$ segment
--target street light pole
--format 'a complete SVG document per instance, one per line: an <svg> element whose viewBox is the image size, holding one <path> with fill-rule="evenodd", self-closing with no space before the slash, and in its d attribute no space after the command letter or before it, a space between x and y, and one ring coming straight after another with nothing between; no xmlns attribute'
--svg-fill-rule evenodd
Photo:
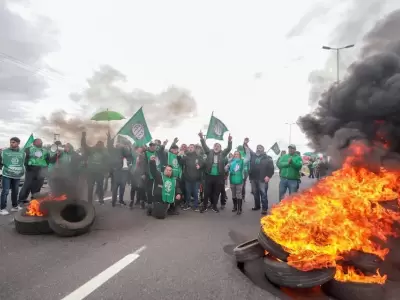
<svg viewBox="0 0 400 300"><path fill-rule="evenodd" d="M292 132L292 125L297 124L296 122L291 122L293 123L286 123L284 124L289 125L289 145L291 144Z"/></svg>
<svg viewBox="0 0 400 300"><path fill-rule="evenodd" d="M322 46L322 49L327 50L331 50L336 51L336 68L337 66L336 75L337 82L338 84L340 75L339 70L339 63L340 53L339 55L340 50L351 48L355 46L354 44L351 44L346 46L337 48L333 47L326 46Z"/></svg>

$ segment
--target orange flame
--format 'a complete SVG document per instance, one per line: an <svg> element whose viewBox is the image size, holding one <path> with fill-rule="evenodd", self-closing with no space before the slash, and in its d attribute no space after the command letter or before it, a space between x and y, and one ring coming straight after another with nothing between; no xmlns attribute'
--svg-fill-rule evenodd
<svg viewBox="0 0 400 300"><path fill-rule="evenodd" d="M379 272L379 270L377 270L376 274L371 276L367 276L351 267L345 268L339 265L336 266L335 280L343 282L348 282L367 283L378 284L382 284L386 283L387 275L383 275L383 277Z"/></svg>
<svg viewBox="0 0 400 300"><path fill-rule="evenodd" d="M45 201L62 201L67 200L67 196L64 194L60 196L55 197L50 194L47 196L39 199L35 199L31 200L28 206L25 214L29 216L43 216L48 212L41 210L41 203Z"/></svg>
<svg viewBox="0 0 400 300"><path fill-rule="evenodd" d="M321 180L313 187L300 193L290 196L272 208L271 214L261 219L261 226L266 235L279 244L289 253L288 264L300 270L309 271L316 268L335 267L337 260L350 251L356 250L377 255L383 259L389 250L383 249L370 239L376 237L384 241L390 236L394 234L392 223L400 220L400 213L387 210L381 206L378 202L398 199L398 181L400 177L400 172L390 172L382 168L377 172L372 172L362 167L354 167L351 162L358 161L366 150L359 146L353 146L354 155L348 158L341 169Z"/></svg>

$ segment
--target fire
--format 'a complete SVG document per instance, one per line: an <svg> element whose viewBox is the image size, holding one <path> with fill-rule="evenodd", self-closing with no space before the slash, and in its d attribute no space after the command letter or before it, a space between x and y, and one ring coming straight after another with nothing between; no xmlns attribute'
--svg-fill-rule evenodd
<svg viewBox="0 0 400 300"><path fill-rule="evenodd" d="M367 276L358 271L351 267L344 269L342 266L338 265L336 267L335 280L343 282L351 282L364 283L383 284L386 282L387 276L385 275L380 275L379 270L378 270L376 274L371 276Z"/></svg>
<svg viewBox="0 0 400 300"><path fill-rule="evenodd" d="M50 194L47 196L39 199L35 199L31 200L28 206L27 205L26 215L33 216L44 216L46 212L42 211L40 207L42 202L47 201L62 201L67 199L67 197L65 194L55 197Z"/></svg>
<svg viewBox="0 0 400 300"><path fill-rule="evenodd" d="M342 256L352 250L356 250L377 255L383 259L389 250L382 248L374 242L372 238L377 238L384 241L390 236L395 235L392 228L393 223L400 220L400 213L384 209L378 202L398 199L398 181L400 177L400 173L390 172L381 168L375 173L363 167L355 167L353 163L359 161L365 150L359 146L353 146L354 154L346 160L342 168L331 175L321 180L313 187L300 193L290 196L271 209L271 214L261 219L261 226L266 235L280 245L289 253L288 264L300 270L309 271L313 269L336 266L336 261L340 260Z"/></svg>

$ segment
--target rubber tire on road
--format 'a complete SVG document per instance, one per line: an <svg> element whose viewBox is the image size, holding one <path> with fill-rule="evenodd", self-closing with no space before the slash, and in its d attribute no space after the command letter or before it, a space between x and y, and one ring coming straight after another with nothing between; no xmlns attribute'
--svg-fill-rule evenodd
<svg viewBox="0 0 400 300"><path fill-rule="evenodd" d="M67 200L63 201L56 201L55 205L49 206L49 225L52 230L58 235L64 237L69 237L81 235L88 232L93 224L95 219L95 210L94 206L90 203L85 201L80 201ZM83 210L84 216L82 220L75 222L70 221L66 220L63 216L63 212L68 209L73 207Z"/></svg>
<svg viewBox="0 0 400 300"><path fill-rule="evenodd" d="M344 264L355 267L357 269L363 273L367 275L370 274L374 274L376 273L378 269L382 267L383 260L379 257L373 254L366 253L359 251L354 251L344 257Z"/></svg>
<svg viewBox="0 0 400 300"><path fill-rule="evenodd" d="M23 207L23 209L15 213L14 218L14 222L16 231L21 234L26 235L30 235L49 234L54 232L49 226L48 217L36 216L26 216L25 214L27 209Z"/></svg>
<svg viewBox="0 0 400 300"><path fill-rule="evenodd" d="M342 300L377 300L384 299L385 293L383 285L366 283L345 282L341 282L334 280L329 281L329 282L322 285L322 290L328 295L336 298Z"/></svg>
<svg viewBox="0 0 400 300"><path fill-rule="evenodd" d="M239 244L238 246L234 248L234 254L236 258L237 262L246 262L254 260L260 258L264 256L264 250L259 243L257 239L255 239Z"/></svg>
<svg viewBox="0 0 400 300"><path fill-rule="evenodd" d="M289 254L278 244L271 239L263 232L262 227L258 235L258 241L261 246L269 253L273 256L283 261L287 261Z"/></svg>
<svg viewBox="0 0 400 300"><path fill-rule="evenodd" d="M152 216L156 218L157 219L165 219L167 215L168 207L169 209L169 205L168 203L160 202L156 202L152 203L152 208L151 212Z"/></svg>
<svg viewBox="0 0 400 300"><path fill-rule="evenodd" d="M306 272L302 271L290 266L286 262L282 262L273 260L267 256L264 259L264 271L267 278L273 283L281 287L296 288L310 288L321 285L333 279L335 274L335 268L328 268L315 270Z"/></svg>

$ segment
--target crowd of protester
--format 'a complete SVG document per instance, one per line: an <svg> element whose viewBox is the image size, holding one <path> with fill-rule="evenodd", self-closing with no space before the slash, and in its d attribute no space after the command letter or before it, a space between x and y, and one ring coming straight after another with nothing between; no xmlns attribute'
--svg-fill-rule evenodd
<svg viewBox="0 0 400 300"><path fill-rule="evenodd" d="M42 139L35 139L29 147L21 149L19 137L10 138L10 147L2 150L0 164L2 168L2 185L0 215L7 215L7 197L11 190L11 211L18 211L33 197L41 190L45 177L49 180L51 193L67 193L69 198L84 197L91 203L95 193L100 204L104 204L104 195L111 180L111 205L127 205L132 209L137 206L145 210L151 216L154 202L169 203L168 213L174 215L179 214L177 207L202 213L210 210L217 213L225 208L227 202L226 187L227 182L231 191L233 206L232 212L239 215L243 212L242 207L246 194L246 183L250 181L251 193L254 198L253 210L266 214L268 210L268 186L275 168L272 158L268 155L262 145L257 145L254 152L249 146L247 137L232 153L232 137L228 136L228 146L223 150L220 143L215 143L212 148L208 147L204 135L199 132L200 144L178 144L179 140L175 138L167 150L168 141L155 140L144 146L134 146L130 144L115 143L108 133L106 144L100 140L93 146L89 146L86 141L86 133L82 132L80 151L76 151L71 144L58 142L50 149L43 147ZM279 199L283 198L286 192L293 193L298 191L303 161L295 145L290 145L287 153L283 150L276 164L279 169ZM130 204L125 203L125 188L130 186ZM19 192L20 178L25 175L25 180ZM82 191L87 191L87 195L82 195Z"/></svg>

